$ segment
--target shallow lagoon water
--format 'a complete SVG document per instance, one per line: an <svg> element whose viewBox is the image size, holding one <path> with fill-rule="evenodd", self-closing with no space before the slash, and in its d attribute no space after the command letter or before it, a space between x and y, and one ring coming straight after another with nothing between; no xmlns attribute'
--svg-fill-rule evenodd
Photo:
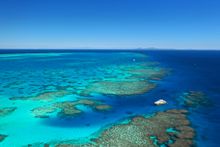
<svg viewBox="0 0 220 147"><path fill-rule="evenodd" d="M87 51L83 52L77 51L39 51L39 53L33 53L33 51L19 51L24 53L16 53L16 51L12 51L2 50L0 57L0 75L1 79L0 92L0 107L18 107L15 111L6 116L0 117L0 134L8 135L0 144L2 146L19 146L41 142L45 142L73 140L87 141L92 136L104 128L128 117L138 115L150 115L155 112L175 108L185 108L190 111L189 115L192 125L196 131L195 143L199 146L216 146L219 142L216 130L220 130L219 121L219 109L220 104L217 100L219 95L219 85L220 81L218 75L220 72L220 53L216 51L134 51ZM45 118L35 117L32 111L34 108L51 106L55 103L80 100L81 99L87 99L99 101L112 107L110 110L98 111L87 105L79 105L76 107L84 113L65 118L59 117L58 112L49 113L49 118ZM150 89L127 94L118 95L111 92L107 92L92 85L101 81L120 82L126 81L135 82L145 81L156 86ZM184 93L192 90L204 92L213 104L208 106L201 106L197 108L189 108L181 105L179 97ZM168 101L167 105L156 107L152 103L160 98L162 98ZM130 69L144 69L148 70L147 74L132 75ZM158 73L163 73L164 69L167 72L158 77ZM117 93L124 93L123 89ZM62 92L56 96L55 92ZM21 135L23 139L19 139Z"/></svg>

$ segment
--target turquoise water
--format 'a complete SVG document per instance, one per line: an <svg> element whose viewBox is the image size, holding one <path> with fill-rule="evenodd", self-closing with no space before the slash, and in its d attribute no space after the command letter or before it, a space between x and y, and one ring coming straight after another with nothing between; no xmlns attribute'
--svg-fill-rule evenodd
<svg viewBox="0 0 220 147"><path fill-rule="evenodd" d="M210 58L212 54L208 55L201 53L197 54L184 52L160 51L128 52L130 51L87 51L83 52L77 51L44 51L36 53L29 51L9 51L3 50L0 55L0 108L11 107L16 107L16 110L4 116L0 116L0 134L8 135L0 144L0 146L19 146L41 142L47 142L73 140L84 142L107 126L112 125L120 120L139 114L150 115L155 112L173 108L185 108L180 104L178 99L182 93L192 90L204 91L212 101L219 96L219 79L213 81L212 77L218 78L215 74L210 77L210 72L219 67L213 66L216 68L207 67L205 63L210 62L219 65L220 62L218 56L214 53L216 58ZM218 102L217 104L208 108L202 107L196 109L189 109L191 112L189 117L192 122L192 126L196 129L197 133L195 140L198 146L215 146L218 142L216 134L213 132L213 128L219 129L219 118L217 110L214 110L220 106ZM76 114L75 110L71 110L71 115L66 115L69 110L64 114L63 102L77 102L80 100L90 100L95 104L88 104L82 103L70 105L80 112ZM169 103L163 106L157 107L153 105L153 102L161 98L166 99ZM214 121L207 121L207 111L212 111ZM108 105L110 109L96 109L97 105ZM44 112L32 111L43 107ZM52 110L45 113L45 108ZM219 74L219 69L215 72ZM215 82L215 85L211 84Z"/></svg>

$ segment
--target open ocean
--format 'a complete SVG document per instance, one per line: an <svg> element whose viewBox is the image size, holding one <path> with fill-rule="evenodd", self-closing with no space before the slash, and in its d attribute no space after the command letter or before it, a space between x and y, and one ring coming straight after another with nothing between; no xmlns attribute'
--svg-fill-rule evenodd
<svg viewBox="0 0 220 147"><path fill-rule="evenodd" d="M111 50L102 51L98 50L77 51L71 50L0 50L0 110L0 135L6 136L1 140L0 136L0 146L4 147L23 146L30 144L56 142L70 140L75 140L83 143L88 141L92 137L96 136L99 132L107 127L116 125L120 121L138 115L145 115L149 116L157 112L172 109L185 109L189 111L188 116L191 125L195 130L194 142L197 147L218 147L220 143L219 135L220 127L220 51L187 51L165 50L117 50L119 51ZM181 96L190 91L198 91L204 93L206 104L200 101L192 107L182 104L183 100ZM73 106L78 110L71 110L70 118L66 113L61 113L64 108L63 102L77 101L83 99L101 101L96 104L91 104L80 103ZM155 77L147 78L138 76L138 74L131 74L130 71L134 68L140 70L142 67L157 75L165 69L167 73L160 77ZM145 85L156 85L155 87L138 91L128 85L129 82L145 84L145 81L150 82ZM155 106L154 102L162 98L169 103L159 106ZM115 82L120 85L122 80L130 92L123 89L118 90ZM111 107L109 110L97 110L96 106L102 104ZM37 108L42 108L43 112Z"/></svg>

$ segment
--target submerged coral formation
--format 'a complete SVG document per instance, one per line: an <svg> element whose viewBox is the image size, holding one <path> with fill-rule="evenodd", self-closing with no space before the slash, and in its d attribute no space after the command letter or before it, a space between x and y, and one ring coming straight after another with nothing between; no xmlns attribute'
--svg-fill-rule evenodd
<svg viewBox="0 0 220 147"><path fill-rule="evenodd" d="M141 78L155 80L160 80L163 76L164 78L165 73L166 75L168 71L164 69L157 67L150 67L152 68L147 67L144 65L143 67L135 69L131 69L133 68L127 70L127 72L131 74L133 76L131 77L137 78Z"/></svg>
<svg viewBox="0 0 220 147"><path fill-rule="evenodd" d="M155 88L156 84L156 83L151 80L159 80L166 75L168 71L164 69L155 66L151 66L147 64L134 64L132 65L128 65L118 66L117 69L113 70L114 71L118 71L118 75L111 74L106 78L95 82L89 83L87 87L79 94L84 95L91 95L91 93L98 93L108 95L122 95L120 96L126 95L130 95L141 94L149 91L154 88ZM123 72L123 76L118 76L122 74Z"/></svg>
<svg viewBox="0 0 220 147"><path fill-rule="evenodd" d="M67 70L63 71L35 71L36 77L31 79L37 79L41 76L41 80L45 81L43 84L38 81L33 80L26 82L22 82L24 79L20 78L19 83L11 82L6 84L7 88L11 88L15 85L15 90L19 90L19 95L14 95L16 96L10 98L10 100L42 100L49 101L69 95L89 96L95 93L107 95L130 95L141 94L147 92L152 89L156 87L156 80L160 80L162 78L168 73L167 69L159 67L158 65L153 62L149 61L142 62L135 62L123 64L109 64L105 66L95 66L89 70L86 70L82 68L73 71L72 69ZM24 84L29 83L27 86L31 88L17 88L24 86ZM26 74L22 73L19 73L18 77L23 77ZM34 76L32 75L28 75L29 78ZM78 75L81 75L79 80Z"/></svg>
<svg viewBox="0 0 220 147"><path fill-rule="evenodd" d="M205 106L207 106L211 104L211 103L208 98L203 92L199 91L191 91L187 92L182 94L184 95L180 96L180 100L183 101L183 103L182 101L183 106L190 107Z"/></svg>
<svg viewBox="0 0 220 147"><path fill-rule="evenodd" d="M110 127L103 130L97 138L91 139L91 142L86 144L75 144L71 141L62 142L54 143L50 143L58 147L76 147L81 146L88 147L111 146L118 146L122 147L131 146L137 146L142 147L146 146L150 147L159 146L182 147L189 147L193 145L193 140L195 133L192 127L190 127L190 123L186 116L187 110L177 110L173 109L175 110L170 110L162 112L159 112L154 115L150 117L138 116L131 118L129 122L125 124L116 124Z"/></svg>
<svg viewBox="0 0 220 147"><path fill-rule="evenodd" d="M63 90L58 90L60 91L56 91L46 92L42 93L35 96L27 97L13 97L9 99L11 100L53 100L57 98L62 97L66 95L70 94L70 92Z"/></svg>
<svg viewBox="0 0 220 147"><path fill-rule="evenodd" d="M100 101L93 100L89 99L79 99L81 100L73 101L57 102L51 105L47 106L39 107L32 110L32 114L33 113L35 117L43 118L47 118L50 117L50 114L56 112L58 117L72 117L79 114L83 113L83 111L78 109L76 106L81 105L83 105L91 107L92 109L102 111L111 109L111 106L104 104Z"/></svg>
<svg viewBox="0 0 220 147"><path fill-rule="evenodd" d="M101 105L96 105L95 108L96 110L101 111L110 110L112 107L109 105L103 104L99 104Z"/></svg>
<svg viewBox="0 0 220 147"><path fill-rule="evenodd" d="M3 116L5 116L11 113L17 109L17 107L3 107L5 108L0 108L0 117Z"/></svg>
<svg viewBox="0 0 220 147"><path fill-rule="evenodd" d="M0 134L0 142L2 142L7 136L7 135Z"/></svg>
<svg viewBox="0 0 220 147"><path fill-rule="evenodd" d="M137 116L133 118L128 124L118 125L112 127L106 130L101 134L100 138L93 140L99 146L151 146L155 144L159 146L163 144L173 146L180 147L182 142L184 142L184 147L192 145L192 138L194 137L194 133L193 129L189 126L189 122L185 116L186 111L178 110L168 110L170 111L156 113L156 115L150 118L145 118L142 116ZM178 133L170 132L165 131L169 128L173 128L178 131ZM157 140L156 142L151 139L151 138L156 136Z"/></svg>
<svg viewBox="0 0 220 147"><path fill-rule="evenodd" d="M77 101L75 102L68 102L70 101L66 102L56 103L54 106L62 111L59 111L57 115L60 117L71 117L76 115L82 113L82 111L77 109L76 106L76 105L81 104L83 103L78 103Z"/></svg>
<svg viewBox="0 0 220 147"><path fill-rule="evenodd" d="M43 106L45 107L38 107L32 110L32 114L33 113L35 117L42 118L49 118L50 113L52 113L56 111L56 108L52 106L45 106L47 107Z"/></svg>
<svg viewBox="0 0 220 147"><path fill-rule="evenodd" d="M17 146L39 140L40 131L47 137L43 137L41 141L56 140L60 134L63 140L68 139L73 133L72 139L76 139L77 134L80 138L94 133L97 129L110 121L124 117L126 112L131 115L142 112L142 108L138 106L143 100L137 101L130 97L127 99L133 100L127 103L122 102L123 106L117 105L117 99L108 99L108 97L125 97L145 93L153 89L157 86L157 81L164 77L167 73L167 69L161 68L158 63L152 62L148 60L145 54L139 53L118 53L110 54L106 53L99 55L92 53L85 54L83 53L75 53L71 56L60 57L58 58L38 59L23 61L16 62L16 67L12 62L11 66L17 70L8 70L7 66L1 66L6 68L0 72L1 77L4 77L0 86L0 91L1 95L5 96L6 104L11 103L19 108L16 115L12 115L12 122L6 118L2 124L6 123L10 123L7 127L3 128L3 133L10 135L4 143L8 145L12 142ZM156 136L156 133L149 136L145 135L144 141L142 134L148 132L141 127L129 123L126 125L118 125L112 126L110 130L106 129L97 139L91 140L94 144L82 144L88 146L95 144L105 146L109 144L117 146L122 143L129 144L128 140L132 141L131 145L135 144L155 142L160 139L161 141L161 136ZM30 139L20 141L16 139L23 135L29 136L31 127L39 129ZM7 133L8 129L16 127L13 122L14 118L22 118L16 121L16 124L25 124L26 128L17 127L13 134ZM69 129L56 128L57 125L62 126L75 126ZM38 119L29 119L31 112L33 116ZM87 113L81 117L74 118L84 113ZM115 128L120 133L116 136ZM0 116L6 112L0 111ZM120 134L124 136L125 140L120 137ZM52 133L60 131L58 135ZM28 65L23 67L23 62ZM99 100L87 99L87 98L93 98ZM146 117L140 117L145 121ZM116 107L113 112L112 106ZM114 144L111 139L116 140ZM108 133L113 138L109 138ZM158 121L153 123L157 125ZM132 101L138 102L133 104ZM172 128L172 124L168 127ZM62 143L59 145L66 145ZM129 128L131 132L127 130ZM131 133L134 133L133 137Z"/></svg>
<svg viewBox="0 0 220 147"><path fill-rule="evenodd" d="M132 82L124 81L105 81L103 82L99 82L92 84L87 88L85 93L97 93L113 95L130 95L143 93L148 91L154 88L155 86L156 85L145 81L130 81Z"/></svg>

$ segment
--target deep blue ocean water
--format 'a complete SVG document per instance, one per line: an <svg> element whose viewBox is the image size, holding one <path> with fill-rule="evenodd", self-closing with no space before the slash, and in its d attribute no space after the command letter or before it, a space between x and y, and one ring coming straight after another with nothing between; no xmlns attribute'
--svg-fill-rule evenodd
<svg viewBox="0 0 220 147"><path fill-rule="evenodd" d="M12 115L1 120L0 134L6 134L10 135L0 145L6 146L11 145L21 145L23 141L18 141L17 136L22 135L21 129L25 131L23 132L24 140L24 144L45 141L72 139L87 137L107 125L112 124L117 121L130 116L140 114L151 114L155 112L172 108L183 108L179 104L177 98L184 92L191 90L204 92L208 97L212 105L206 107L202 106L195 109L190 109L189 117L196 132L196 136L195 140L198 147L217 147L220 143L219 137L220 125L220 103L219 99L220 93L220 51L182 51L168 50L124 51L115 51L111 50L105 51L100 51L96 50L90 51L52 50L0 50L0 80L1 84L0 91L0 106L17 105L21 108L17 110ZM139 62L144 62L146 59L139 55L146 55L148 60L159 62L159 67L170 68L171 72L160 81L157 81L157 87L151 91L140 95L128 96L115 96L111 97L100 95L94 95L94 99L103 100L115 109L104 113L99 113L89 110L83 115L70 120L61 120L56 118L40 120L32 118L26 111L32 108L33 102L16 101L11 102L8 98L16 96L30 95L45 90L50 85L59 85L62 87L68 87L68 82L74 86L86 84L89 76L101 76L102 72L96 71L99 67L103 68L109 65L114 65L127 64L131 62L134 57ZM168 103L167 105L156 107L152 104L159 98L164 98ZM67 82L60 81L58 73L67 77ZM38 136L42 130L49 132L47 137ZM19 123L13 120L20 119L30 119ZM30 129L34 139L27 138ZM47 83L44 87L38 86ZM41 53L37 57L35 53ZM4 55L16 55L8 57ZM35 79L30 83L29 79ZM12 85L6 86L8 82ZM49 87L48 91L54 88ZM52 76L54 72L57 76ZM68 79L70 76L73 81ZM25 117L21 117L22 113ZM77 132L74 135L73 131ZM57 132L61 133L58 136ZM19 89L18 91L13 89ZM30 127L24 127L25 125Z"/></svg>
<svg viewBox="0 0 220 147"><path fill-rule="evenodd" d="M213 147L217 146L220 142L219 138L220 124L220 103L219 99L220 93L220 80L219 76L220 70L220 51L149 51L150 56L166 66L168 66L173 70L171 75L166 79L166 84L164 84L164 87L169 96L170 95L175 96L175 92L177 94L182 91L186 91L189 89L193 90L197 90L205 92L208 96L213 105L207 108L202 107L196 110L192 110L190 114L190 118L194 127L196 128L197 132L197 136L196 140L198 146L209 147ZM167 89L166 86L167 82L169 83Z"/></svg>

